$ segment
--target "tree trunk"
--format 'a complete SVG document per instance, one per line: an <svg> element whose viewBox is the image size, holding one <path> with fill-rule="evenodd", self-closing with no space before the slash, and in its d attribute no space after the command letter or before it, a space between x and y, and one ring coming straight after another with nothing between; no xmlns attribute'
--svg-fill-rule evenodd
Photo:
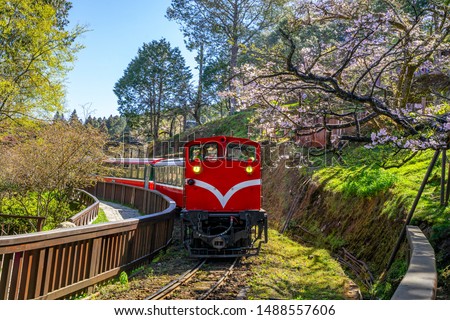
<svg viewBox="0 0 450 320"><path fill-rule="evenodd" d="M172 117L170 125L169 133L169 137L172 138L174 134L173 134L176 118L176 116Z"/></svg>
<svg viewBox="0 0 450 320"><path fill-rule="evenodd" d="M205 45L201 44L199 52L199 70L197 96L196 101L194 106L194 110L193 114L194 118L198 125L201 125L201 110L203 98L203 75L204 53L204 46Z"/></svg>
<svg viewBox="0 0 450 320"><path fill-rule="evenodd" d="M237 0L235 0L233 7L233 30L231 47L230 70L230 76L229 89L231 93L234 93L236 89L234 85L233 86L233 82L235 75L235 71L237 66L237 62L239 47L238 29L239 21L239 5ZM234 114L237 102L233 96L230 100L230 115Z"/></svg>
<svg viewBox="0 0 450 320"><path fill-rule="evenodd" d="M187 121L187 116L185 112L182 116L183 116L182 128L180 128L181 130L180 132L186 131L187 127L186 129Z"/></svg>

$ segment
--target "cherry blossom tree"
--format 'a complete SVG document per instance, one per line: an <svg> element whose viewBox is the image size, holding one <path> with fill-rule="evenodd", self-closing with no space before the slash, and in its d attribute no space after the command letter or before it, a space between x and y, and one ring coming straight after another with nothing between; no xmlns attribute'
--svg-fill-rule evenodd
<svg viewBox="0 0 450 320"><path fill-rule="evenodd" d="M450 78L450 39L449 1L407 1L333 0L303 1L290 1L277 30L278 41L273 44L272 49L259 52L258 58L269 62L258 65L247 65L242 69L237 98L242 108L259 105L262 124L269 125L272 130L286 129L300 135L320 131L354 127L354 134L341 136L340 139L368 142L372 145L383 143L391 143L401 148L421 149L446 147L450 128L448 97ZM378 132L361 132L361 125L375 119L379 125ZM330 118L338 119L339 123L330 123ZM418 90L425 85L427 90ZM436 78L440 81L429 81Z"/></svg>

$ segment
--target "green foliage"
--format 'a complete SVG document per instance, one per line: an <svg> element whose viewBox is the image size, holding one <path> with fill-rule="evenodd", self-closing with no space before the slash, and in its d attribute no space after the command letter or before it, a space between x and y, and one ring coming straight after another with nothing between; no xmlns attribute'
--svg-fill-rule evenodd
<svg viewBox="0 0 450 320"><path fill-rule="evenodd" d="M247 48L270 26L275 24L275 11L283 0L271 1L260 0L248 1L238 1L232 2L225 0L210 1L206 0L172 0L167 12L167 17L178 22L185 37L189 49L198 51L197 60L201 66L199 84L199 89L213 100L218 101L217 92L230 89L235 85L231 81L237 72L235 67L250 59ZM228 102L230 110L235 107L232 102Z"/></svg>
<svg viewBox="0 0 450 320"><path fill-rule="evenodd" d="M128 285L128 276L126 272L124 271L122 271L119 276L119 282L123 285Z"/></svg>
<svg viewBox="0 0 450 320"><path fill-rule="evenodd" d="M147 136L158 139L160 132L161 121L165 117L173 118L176 113L186 105L186 100L189 95L191 74L178 48L171 48L170 44L164 39L146 43L138 50L138 54L130 63L122 76L114 86L114 92L118 98L119 113L127 118L130 127L135 128L141 126L146 129Z"/></svg>
<svg viewBox="0 0 450 320"><path fill-rule="evenodd" d="M180 139L187 139L193 136L198 137L205 137L221 135L232 135L236 137L242 137L246 138L248 133L248 127L253 113L250 111L241 111L229 116L213 121L204 124L204 125L195 127L185 132L181 135Z"/></svg>
<svg viewBox="0 0 450 320"><path fill-rule="evenodd" d="M8 196L4 196L0 198L0 213L9 215L32 216L40 217L45 216L47 217L45 221L43 230L50 230L55 228L60 223L84 209L83 205L77 202L70 200L70 195L66 195L56 191L40 193L36 192L29 192L23 195L15 194ZM17 225L17 229L20 229L19 225L23 224L25 220L19 219L15 219L8 222L11 228ZM31 232L37 231L29 226L22 230L28 230ZM42 202L46 204L45 209L42 205Z"/></svg>
<svg viewBox="0 0 450 320"><path fill-rule="evenodd" d="M395 176L385 170L378 168L373 168L368 167L355 171L351 174L349 176L343 184L342 189L343 193L348 197L356 196L361 197L369 197L377 195L377 194L390 188L394 184L395 180Z"/></svg>
<svg viewBox="0 0 450 320"><path fill-rule="evenodd" d="M439 281L443 284L443 288L446 292L450 292L450 265L447 265L442 271L441 269L440 275L441 281Z"/></svg>
<svg viewBox="0 0 450 320"><path fill-rule="evenodd" d="M406 273L408 268L408 263L404 257L395 260L393 264L386 277L385 281L382 282L378 281L373 285L369 293L372 298L387 300L391 299L392 295Z"/></svg>
<svg viewBox="0 0 450 320"><path fill-rule="evenodd" d="M348 149L343 155L344 162L349 165L325 167L317 171L314 176L317 180L325 184L326 190L341 193L347 197L372 197L383 192L389 191L393 195L384 205L382 213L395 218L401 210L409 209L418 191L431 160L434 151L426 151L417 153L411 159L412 151L405 154L393 156L396 151L385 147L372 151L366 149L362 147ZM450 208L442 208L439 203L440 175L440 161L438 161L432 173L416 211L414 218L416 222L421 221L431 225L439 233L440 227L447 221L445 217L450 213ZM379 166L388 164L387 170ZM410 159L404 163L403 159ZM391 166L395 163L399 166Z"/></svg>
<svg viewBox="0 0 450 320"><path fill-rule="evenodd" d="M211 128L211 135L230 135L238 137L247 137L248 127L249 119L248 121L249 112L245 112L241 114L236 114L232 115L220 120L214 121L207 124L207 127Z"/></svg>
<svg viewBox="0 0 450 320"><path fill-rule="evenodd" d="M340 248L341 248L346 244L346 240L341 237L341 236L335 234L331 234L327 236L325 240L326 241L328 246L330 247L333 252L335 252Z"/></svg>
<svg viewBox="0 0 450 320"><path fill-rule="evenodd" d="M123 142L129 142L129 132L125 132L127 124L126 118L122 116L114 116L110 115L108 118L104 117L103 118L99 118L88 116L83 125L88 126L95 128L100 129L103 133L108 134L108 139L111 141L120 141L126 140Z"/></svg>
<svg viewBox="0 0 450 320"><path fill-rule="evenodd" d="M69 68L69 64L73 61L74 55L80 48L74 41L84 30L78 26L68 32L64 28L67 24L67 10L71 7L66 1L32 0L0 0L0 55L0 122L6 118L28 116L45 116L57 109L62 110L64 91L64 77Z"/></svg>

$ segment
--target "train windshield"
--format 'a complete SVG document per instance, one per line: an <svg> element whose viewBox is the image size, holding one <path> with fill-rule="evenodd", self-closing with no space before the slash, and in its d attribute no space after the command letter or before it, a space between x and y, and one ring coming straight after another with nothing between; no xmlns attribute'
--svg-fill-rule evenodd
<svg viewBox="0 0 450 320"><path fill-rule="evenodd" d="M190 147L189 153L189 157L191 161L198 159L217 159L219 155L218 152L218 144L216 143L205 143L207 144L199 145L194 145Z"/></svg>
<svg viewBox="0 0 450 320"><path fill-rule="evenodd" d="M227 146L227 159L232 160L248 161L249 160L254 161L256 158L256 149L254 146L243 144L233 143L229 143Z"/></svg>

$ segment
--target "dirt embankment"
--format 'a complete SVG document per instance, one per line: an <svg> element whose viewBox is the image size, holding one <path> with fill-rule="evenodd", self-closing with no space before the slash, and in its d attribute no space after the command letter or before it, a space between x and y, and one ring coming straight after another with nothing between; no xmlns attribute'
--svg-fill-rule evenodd
<svg viewBox="0 0 450 320"><path fill-rule="evenodd" d="M377 275L382 271L386 264L402 227L402 218L405 214L404 209L400 209L395 217L381 214L384 202L392 196L388 191L372 198L347 198L342 194L325 190L326 181L321 183L312 178L310 173L303 172L296 168L286 168L282 162L277 167L265 168L263 175L263 207L268 213L273 228L280 230L286 228L286 232L294 239L330 249L336 252L343 248L350 252L359 259L367 263L371 272ZM286 220L290 221L286 225Z"/></svg>

